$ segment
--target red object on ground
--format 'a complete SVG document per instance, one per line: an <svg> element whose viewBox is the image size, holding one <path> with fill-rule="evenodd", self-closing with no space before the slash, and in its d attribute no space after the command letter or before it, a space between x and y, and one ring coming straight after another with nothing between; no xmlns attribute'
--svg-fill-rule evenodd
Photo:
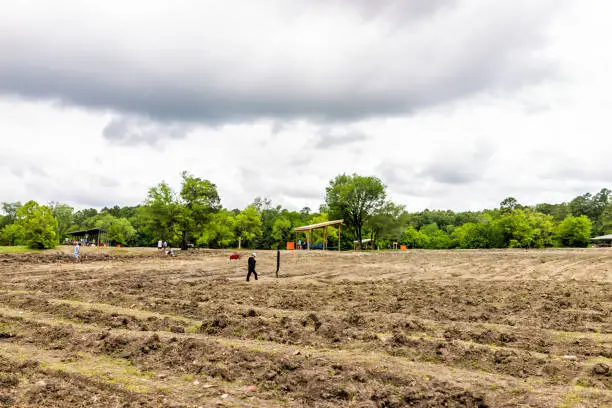
<svg viewBox="0 0 612 408"><path fill-rule="evenodd" d="M235 260L240 259L240 254L236 253L232 253L229 258L231 260Z"/></svg>

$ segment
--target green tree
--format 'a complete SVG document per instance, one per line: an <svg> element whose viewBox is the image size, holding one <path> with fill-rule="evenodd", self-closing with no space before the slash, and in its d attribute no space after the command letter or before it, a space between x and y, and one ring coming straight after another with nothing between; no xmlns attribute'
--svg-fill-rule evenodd
<svg viewBox="0 0 612 408"><path fill-rule="evenodd" d="M517 209L519 209L523 207L519 204L517 199L513 197L506 197L500 204L500 209L504 212L511 212Z"/></svg>
<svg viewBox="0 0 612 408"><path fill-rule="evenodd" d="M53 216L57 222L58 226L57 231L57 236L59 240L62 240L66 235L73 223L74 213L73 215L74 210L70 205L63 204L56 202L51 202L49 205L52 211Z"/></svg>
<svg viewBox="0 0 612 408"><path fill-rule="evenodd" d="M97 216L94 224L95 228L102 228L108 231L108 239L115 244L119 244L125 246L136 233L136 231L128 219L115 217L108 212L104 212Z"/></svg>
<svg viewBox="0 0 612 408"><path fill-rule="evenodd" d="M227 247L233 244L236 240L235 229L236 231L236 219L233 213L224 209L222 209L212 215L210 221L198 239L197 243L199 247L205 245L215 248L220 248Z"/></svg>
<svg viewBox="0 0 612 408"><path fill-rule="evenodd" d="M183 180L180 194L182 211L180 219L181 237L181 247L186 250L188 242L201 236L206 225L210 221L210 217L220 209L220 198L217 191L216 185L209 181L191 175L185 171L181 173Z"/></svg>
<svg viewBox="0 0 612 408"><path fill-rule="evenodd" d="M608 204L612 201L612 193L608 188L604 188L594 195L587 193L573 199L569 204L570 213L574 216L585 215L591 220L593 228L592 231L596 236L602 233L603 223L602 217Z"/></svg>
<svg viewBox="0 0 612 408"><path fill-rule="evenodd" d="M21 202L2 202L1 207L2 211L5 215L2 220L2 224L0 224L0 228L6 225L13 224L17 219L17 210L22 206Z"/></svg>
<svg viewBox="0 0 612 408"><path fill-rule="evenodd" d="M577 217L573 216L568 216L557 226L556 237L561 246L574 247L585 247L589 245L592 227L592 224L589 218L585 214Z"/></svg>
<svg viewBox="0 0 612 408"><path fill-rule="evenodd" d="M17 218L16 223L23 231L23 237L25 244L31 248L37 249L54 248L57 244L57 222L53 217L50 207L40 205L34 201L29 201L17 210Z"/></svg>
<svg viewBox="0 0 612 408"><path fill-rule="evenodd" d="M452 245L452 241L450 237L447 233L442 230L438 228L437 224L433 223L425 226L418 232L425 237L424 242L424 247L428 249L449 249Z"/></svg>
<svg viewBox="0 0 612 408"><path fill-rule="evenodd" d="M385 203L379 208L374 211L367 221L367 225L374 248L377 246L378 241L382 240L388 243L400 240L403 230L406 226L402 223L401 216L404 212L404 206L395 204L389 201Z"/></svg>
<svg viewBox="0 0 612 408"><path fill-rule="evenodd" d="M278 248L282 248L285 244L287 242L292 239L292 223L286 218L280 215L274 222L271 235L274 241L274 245Z"/></svg>
<svg viewBox="0 0 612 408"><path fill-rule="evenodd" d="M76 212L73 216L73 222L75 229L82 230L94 228L95 218L98 214L97 210L93 208L85 209Z"/></svg>
<svg viewBox="0 0 612 408"><path fill-rule="evenodd" d="M243 241L248 246L254 238L260 236L262 233L261 226L262 228L262 223L260 214L254 205L249 205L246 209L242 210L235 218L235 232L239 242L239 246L241 246Z"/></svg>
<svg viewBox="0 0 612 408"><path fill-rule="evenodd" d="M552 216L536 213L529 209L521 209L503 213L495 222L494 228L498 228L501 232L504 246L511 248L535 248L548 246L552 246L552 238L554 226Z"/></svg>
<svg viewBox="0 0 612 408"><path fill-rule="evenodd" d="M601 234L607 235L608 234L612 234L612 202L610 202L606 207L603 212L602 214L601 229Z"/></svg>
<svg viewBox="0 0 612 408"><path fill-rule="evenodd" d="M422 232L417 230L413 226L409 226L405 231L402 238L402 242L406 244L408 248L425 248L428 244L428 238L426 234Z"/></svg>
<svg viewBox="0 0 612 408"><path fill-rule="evenodd" d="M3 243L7 243L12 246L17 245L21 243L24 237L24 233L23 229L19 224L13 223L14 224L9 224L5 226L0 231L0 239Z"/></svg>
<svg viewBox="0 0 612 408"><path fill-rule="evenodd" d="M154 240L160 239L167 241L172 245L180 244L182 236L180 228L180 224L184 215L180 204L172 188L166 182L161 182L157 186L150 188L143 209L144 213L143 217L146 223L146 228Z"/></svg>
<svg viewBox="0 0 612 408"><path fill-rule="evenodd" d="M347 226L352 229L354 236L358 243L360 249L362 249L362 230L369 217L384 204L386 193L384 184L376 177L366 177L355 174L351 175L342 174L331 180L326 190L326 197L325 201L329 209L331 217L344 219Z"/></svg>
<svg viewBox="0 0 612 408"><path fill-rule="evenodd" d="M488 224L468 222L454 229L452 236L455 241L456 246L463 249L469 249L490 248L489 238L488 240L489 233Z"/></svg>
<svg viewBox="0 0 612 408"><path fill-rule="evenodd" d="M272 236L273 232L273 227L276 220L280 215L282 208L280 205L273 207L270 198L255 197L252 205L256 208L260 215L262 223L261 228L263 233L256 238L253 244L254 248L265 249L269 249L276 245Z"/></svg>

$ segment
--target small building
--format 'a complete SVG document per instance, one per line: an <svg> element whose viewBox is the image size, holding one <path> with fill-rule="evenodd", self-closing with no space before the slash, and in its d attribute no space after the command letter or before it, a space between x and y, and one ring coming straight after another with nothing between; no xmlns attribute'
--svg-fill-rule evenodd
<svg viewBox="0 0 612 408"><path fill-rule="evenodd" d="M597 237L591 238L591 240L596 246L601 247L612 247L612 234L608 234L608 235L599 236Z"/></svg>
<svg viewBox="0 0 612 408"><path fill-rule="evenodd" d="M68 232L67 235L71 236L74 240L96 245L97 246L105 245L108 246L108 230L101 228L95 228L91 229L78 231Z"/></svg>

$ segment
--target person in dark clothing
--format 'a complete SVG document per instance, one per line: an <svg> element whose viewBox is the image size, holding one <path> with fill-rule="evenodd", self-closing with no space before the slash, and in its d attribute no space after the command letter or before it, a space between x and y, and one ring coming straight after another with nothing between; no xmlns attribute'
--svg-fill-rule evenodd
<svg viewBox="0 0 612 408"><path fill-rule="evenodd" d="M247 282L249 281L251 274L253 274L256 281L258 278L255 268L256 266L256 253L252 253L252 254L248 259L248 267Z"/></svg>

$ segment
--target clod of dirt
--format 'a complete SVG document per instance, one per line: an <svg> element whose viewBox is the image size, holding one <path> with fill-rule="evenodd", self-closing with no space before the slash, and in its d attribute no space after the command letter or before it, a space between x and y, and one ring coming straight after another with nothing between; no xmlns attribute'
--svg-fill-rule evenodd
<svg viewBox="0 0 612 408"><path fill-rule="evenodd" d="M408 341L407 337L401 332L397 331L395 331L391 339L391 342L396 345L405 345Z"/></svg>
<svg viewBox="0 0 612 408"><path fill-rule="evenodd" d="M424 326L420 324L420 323L410 319L409 319L404 323L405 328L414 331L420 331L424 329Z"/></svg>
<svg viewBox="0 0 612 408"><path fill-rule="evenodd" d="M0 372L0 384L4 387L13 387L18 385L19 383L19 379L18 375L11 373L6 373Z"/></svg>
<svg viewBox="0 0 612 408"><path fill-rule="evenodd" d="M312 313L310 313L302 320L302 324L305 328L308 324L308 321L311 320L314 326L314 330L316 331L321 327L322 323L319 319L316 314Z"/></svg>
<svg viewBox="0 0 612 408"><path fill-rule="evenodd" d="M185 333L185 328L181 326L172 326L170 329L171 332L174 333Z"/></svg>
<svg viewBox="0 0 612 408"><path fill-rule="evenodd" d="M594 374L601 375L609 375L611 374L610 367L607 365L603 363L599 363L594 366L592 370Z"/></svg>
<svg viewBox="0 0 612 408"><path fill-rule="evenodd" d="M254 309L250 309L245 313L244 312L243 317L254 317L258 316L258 314Z"/></svg>
<svg viewBox="0 0 612 408"><path fill-rule="evenodd" d="M349 324L353 326L359 326L365 323L365 320L362 315L353 310L350 310L344 320Z"/></svg>

